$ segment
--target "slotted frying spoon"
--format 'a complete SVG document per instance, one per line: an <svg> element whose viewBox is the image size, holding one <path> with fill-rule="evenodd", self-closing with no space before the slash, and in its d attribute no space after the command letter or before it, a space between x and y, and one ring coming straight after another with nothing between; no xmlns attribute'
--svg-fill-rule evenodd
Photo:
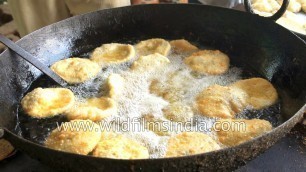
<svg viewBox="0 0 306 172"><path fill-rule="evenodd" d="M34 66L49 77L51 79L57 83L59 85L63 87L67 87L67 83L54 72L47 66L39 61L39 60L28 52L16 44L12 41L1 34L0 35L0 42L1 42L5 45L12 51L17 54L25 60L32 64Z"/></svg>

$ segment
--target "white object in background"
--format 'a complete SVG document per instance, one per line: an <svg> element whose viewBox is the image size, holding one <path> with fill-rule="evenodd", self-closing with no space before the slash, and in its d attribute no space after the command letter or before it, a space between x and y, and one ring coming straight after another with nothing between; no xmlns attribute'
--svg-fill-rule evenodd
<svg viewBox="0 0 306 172"><path fill-rule="evenodd" d="M209 5L218 6L222 7L231 8L239 4L242 4L243 2L243 0L199 0L199 2L203 3L201 4Z"/></svg>

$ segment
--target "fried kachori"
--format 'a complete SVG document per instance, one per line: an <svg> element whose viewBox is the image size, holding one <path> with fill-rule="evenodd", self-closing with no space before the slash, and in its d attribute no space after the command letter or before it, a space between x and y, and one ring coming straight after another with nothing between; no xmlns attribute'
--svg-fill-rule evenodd
<svg viewBox="0 0 306 172"><path fill-rule="evenodd" d="M101 137L101 132L99 127L100 126L89 120L73 120L73 121L62 123L61 127L57 128L51 132L51 133L47 138L45 142L45 145L49 148L51 148L57 150L68 152L85 155L89 154L96 146L98 143Z"/></svg>
<svg viewBox="0 0 306 172"><path fill-rule="evenodd" d="M55 63L51 66L51 69L68 83L73 84L82 83L90 79L95 77L101 69L101 67L96 63L91 61L91 60L83 58L70 58L62 60L61 60Z"/></svg>
<svg viewBox="0 0 306 172"><path fill-rule="evenodd" d="M104 119L109 116L117 114L117 107L116 103L113 99L106 97L100 97L98 98L91 98L87 99L83 102L79 102L72 108L65 113L65 114L69 120L81 119L84 120L100 121Z"/></svg>
<svg viewBox="0 0 306 172"><path fill-rule="evenodd" d="M133 46L128 44L111 43L109 44L104 44L100 47L96 48L93 52L90 58L93 61L101 65L106 65L117 64L129 61L130 59L134 58L135 54L135 50Z"/></svg>
<svg viewBox="0 0 306 172"><path fill-rule="evenodd" d="M172 48L172 52L173 51L177 53L188 53L193 52L199 49L194 45L191 44L191 43L184 39L180 39L178 40L174 40L170 41L170 44Z"/></svg>
<svg viewBox="0 0 306 172"><path fill-rule="evenodd" d="M247 94L246 103L251 106L255 109L261 109L272 105L275 104L278 99L278 95L276 90L272 84L268 81L262 78L250 78L252 79L247 79L238 81L229 86L232 88L234 88L246 93Z"/></svg>
<svg viewBox="0 0 306 172"><path fill-rule="evenodd" d="M270 122L265 120L257 119L248 120L246 119L219 119L221 120L217 120L214 129L215 133L216 132L219 142L227 146L235 146L250 140L272 130L272 126Z"/></svg>
<svg viewBox="0 0 306 172"><path fill-rule="evenodd" d="M211 137L206 134L198 132L183 132L169 139L166 153L166 157L174 157L185 156L203 153L212 151L220 149L220 146Z"/></svg>
<svg viewBox="0 0 306 172"><path fill-rule="evenodd" d="M37 88L32 91L26 94L26 96L21 100L21 104L23 109L25 113L32 117L37 118L45 118L50 117L64 113L66 111L72 107L75 101L74 95L73 92L68 89L64 88Z"/></svg>
<svg viewBox="0 0 306 172"><path fill-rule="evenodd" d="M138 142L118 134L112 133L108 133L106 134L102 133L102 135L101 139L96 147L93 152L93 156L98 157L110 158L117 159L144 159L149 158L149 153L147 148L138 143Z"/></svg>
<svg viewBox="0 0 306 172"><path fill-rule="evenodd" d="M136 51L137 52L139 56L146 56L152 54L158 53L164 56L166 56L169 54L171 47L169 42L163 39L157 38L152 38L154 39L150 39L142 41L135 45Z"/></svg>
<svg viewBox="0 0 306 172"><path fill-rule="evenodd" d="M202 50L192 54L192 55L186 58L185 57L184 63L193 71L200 74L213 75L218 75L226 73L228 71L230 62L229 57L225 54L218 50Z"/></svg>
<svg viewBox="0 0 306 172"><path fill-rule="evenodd" d="M170 63L169 59L166 57L158 53L154 53L156 54L152 54L145 56L141 56L140 58L133 62L132 66L131 67L132 70L142 72L154 71L163 67L169 63Z"/></svg>

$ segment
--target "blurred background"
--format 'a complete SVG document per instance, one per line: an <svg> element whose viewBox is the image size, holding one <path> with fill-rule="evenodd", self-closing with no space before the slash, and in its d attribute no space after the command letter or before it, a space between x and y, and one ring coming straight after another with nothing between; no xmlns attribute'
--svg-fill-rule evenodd
<svg viewBox="0 0 306 172"><path fill-rule="evenodd" d="M0 0L0 33L4 35L14 41L18 40L23 36L40 28L53 23L64 19L72 16L102 9L131 5L142 4L170 3L200 3L208 5L214 5L226 7L232 7L242 2L242 0ZM0 53L5 49L4 45L0 43Z"/></svg>
<svg viewBox="0 0 306 172"><path fill-rule="evenodd" d="M0 0L0 33L4 35L14 41L16 41L20 39L20 36L17 30L17 27L13 21L13 18L10 10L8 5L7 4L7 0ZM4 45L0 43L0 53L4 50L5 46Z"/></svg>
<svg viewBox="0 0 306 172"><path fill-rule="evenodd" d="M131 5L144 4L171 3L194 3L217 6L236 9L243 10L243 0L0 0L0 33L14 41L18 40L22 37L36 30L45 26L75 15L78 15L98 10L119 7ZM306 0L290 0L288 8L284 16L277 21L277 23L289 29L302 35L303 38L306 38L306 17L305 13L306 9ZM273 15L280 7L282 3L282 0L251 0L254 11L258 14L265 17ZM4 50L4 46L0 43L0 53Z"/></svg>

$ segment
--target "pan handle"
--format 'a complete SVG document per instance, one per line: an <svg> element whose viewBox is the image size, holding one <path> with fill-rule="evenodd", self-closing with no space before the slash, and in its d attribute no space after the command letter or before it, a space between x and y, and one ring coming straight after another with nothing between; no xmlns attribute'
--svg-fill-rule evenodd
<svg viewBox="0 0 306 172"><path fill-rule="evenodd" d="M286 11L289 4L290 0L283 0L283 2L280 9L274 14L271 16L266 18L269 18L274 21L278 20ZM253 14L255 14L252 8L251 4L251 0L244 0L244 6L247 12L249 12Z"/></svg>

